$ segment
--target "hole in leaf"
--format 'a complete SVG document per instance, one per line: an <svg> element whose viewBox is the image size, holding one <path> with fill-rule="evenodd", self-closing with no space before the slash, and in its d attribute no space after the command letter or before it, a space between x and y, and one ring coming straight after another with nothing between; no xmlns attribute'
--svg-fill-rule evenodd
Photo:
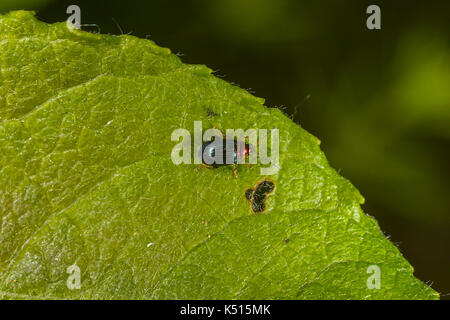
<svg viewBox="0 0 450 320"><path fill-rule="evenodd" d="M245 191L245 198L251 202L251 208L253 212L258 213L265 211L266 207L265 200L266 202L266 196L273 191L275 186L273 182L268 180L264 180L257 184L255 189L250 188Z"/></svg>

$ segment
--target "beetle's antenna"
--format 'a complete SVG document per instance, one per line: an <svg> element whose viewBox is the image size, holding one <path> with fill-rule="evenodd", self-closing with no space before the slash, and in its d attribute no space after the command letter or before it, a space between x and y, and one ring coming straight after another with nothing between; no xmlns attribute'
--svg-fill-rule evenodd
<svg viewBox="0 0 450 320"><path fill-rule="evenodd" d="M249 138L253 136L257 131L256 130L252 132L248 137ZM265 137L268 137L266 136L270 135L271 131L274 129L276 129L276 127L275 125Z"/></svg>
<svg viewBox="0 0 450 320"><path fill-rule="evenodd" d="M274 126L263 138L259 141L257 146L259 147L260 144L263 140L264 139L268 137L272 132L272 130L276 129L276 126Z"/></svg>
<svg viewBox="0 0 450 320"><path fill-rule="evenodd" d="M258 140L258 149L259 147L259 146L263 140L264 139L265 139L271 134L274 129L277 129L275 125L259 142ZM279 169L281 168L277 165L274 165Z"/></svg>

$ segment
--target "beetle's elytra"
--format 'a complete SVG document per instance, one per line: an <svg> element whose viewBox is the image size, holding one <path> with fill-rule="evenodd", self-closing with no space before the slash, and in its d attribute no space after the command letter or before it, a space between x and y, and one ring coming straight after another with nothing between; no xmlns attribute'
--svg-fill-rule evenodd
<svg viewBox="0 0 450 320"><path fill-rule="evenodd" d="M196 168L197 172L201 167L206 167L212 169L228 165L233 165L233 174L237 179L237 173L236 173L238 162L247 160L249 155L250 145L246 143L236 140L222 139L221 157L220 155L217 149L217 146L214 140L204 143L201 148L199 156L202 160L202 165ZM215 157L219 154L219 162Z"/></svg>

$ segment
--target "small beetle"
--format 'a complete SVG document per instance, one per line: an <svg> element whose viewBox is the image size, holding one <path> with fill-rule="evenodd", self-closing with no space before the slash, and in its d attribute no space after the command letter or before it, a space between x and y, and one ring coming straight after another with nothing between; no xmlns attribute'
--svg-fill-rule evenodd
<svg viewBox="0 0 450 320"><path fill-rule="evenodd" d="M216 137L215 139L221 139L221 148L222 156L218 164L215 159L217 148L215 140L207 141L209 142L204 143L199 151L199 156L202 160L202 164L196 168L196 171L204 167L211 169L217 168L221 166L229 165L233 165L233 174L236 179L238 174L236 173L238 164L244 162L246 165L251 167L251 165L245 161L249 159L251 153L257 150L252 145L236 139L232 140L230 139L226 139L226 136L222 134L223 138ZM231 147L230 155L233 159L227 159L227 147ZM266 136L270 134L273 131L271 130ZM261 143L261 141L257 144Z"/></svg>
<svg viewBox="0 0 450 320"><path fill-rule="evenodd" d="M211 169L214 169L223 166L229 165L233 165L233 174L236 179L238 174L236 172L238 164L238 160L240 162L247 159L251 148L249 144L243 142L236 139L232 140L226 138L221 140L222 146L222 155L221 160L218 164L214 158L216 156L217 148L216 144L214 140L204 143L201 148L199 156L202 160L202 164L196 168L196 171L204 167ZM227 161L227 145L228 147L232 146L233 150L229 153L233 158ZM244 164L249 165L248 162Z"/></svg>

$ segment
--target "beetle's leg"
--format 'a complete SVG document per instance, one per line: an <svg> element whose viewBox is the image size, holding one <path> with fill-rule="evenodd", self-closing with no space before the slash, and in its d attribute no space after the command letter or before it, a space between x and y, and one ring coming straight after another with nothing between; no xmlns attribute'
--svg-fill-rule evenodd
<svg viewBox="0 0 450 320"><path fill-rule="evenodd" d="M237 171L238 164L233 164L233 174L236 179L238 178Z"/></svg>
<svg viewBox="0 0 450 320"><path fill-rule="evenodd" d="M202 163L202 164L198 166L195 170L198 172L201 168L204 168L213 169L213 167L204 163Z"/></svg>

